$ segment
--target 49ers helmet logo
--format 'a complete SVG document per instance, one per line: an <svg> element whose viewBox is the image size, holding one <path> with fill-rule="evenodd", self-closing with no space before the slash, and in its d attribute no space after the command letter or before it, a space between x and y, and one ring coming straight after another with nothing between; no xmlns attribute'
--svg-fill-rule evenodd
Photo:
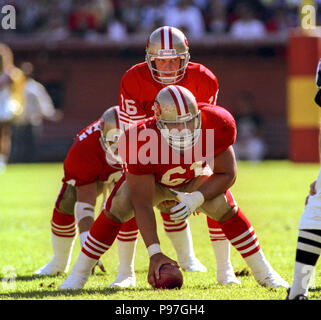
<svg viewBox="0 0 321 320"><path fill-rule="evenodd" d="M152 110L153 108L153 110L155 114L156 118L159 118L161 114L161 110L160 105L158 102L159 101L155 101Z"/></svg>

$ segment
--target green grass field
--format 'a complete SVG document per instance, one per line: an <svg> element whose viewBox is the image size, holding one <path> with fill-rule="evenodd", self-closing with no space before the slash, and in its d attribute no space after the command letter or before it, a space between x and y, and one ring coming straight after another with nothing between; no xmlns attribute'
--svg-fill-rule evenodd
<svg viewBox="0 0 321 320"><path fill-rule="evenodd" d="M51 259L52 255L50 232L50 221L54 204L61 185L62 163L57 164L11 164L5 173L0 176L0 279L0 300L32 299L36 300L40 299L109 300L283 300L286 296L286 289L267 289L259 286L251 275L244 271L248 271L247 266L235 249L231 249L231 258L235 271L248 275L239 276L242 286L235 285L227 287L216 284L216 266L215 257L209 239L205 216L193 216L189 219L192 231L196 256L209 268L207 273L184 273L184 283L181 290L153 290L147 282L148 256L141 237L138 243L135 262L137 285L136 289L116 290L107 287L115 278L118 266L117 243L102 257L107 273L98 272L90 278L83 290L72 292L61 292L56 289L64 280L66 275L38 278L33 276L33 272ZM295 164L285 161L268 161L257 164L239 162L238 178L232 190L238 203L255 228L261 246L266 256L274 268L290 283L292 282L298 224L310 183L317 177L319 164ZM164 233L158 212L157 213L159 235L163 252L173 258L176 258L174 250ZM309 292L309 299L321 299L321 264L317 265L313 286ZM73 254L72 266L79 255L79 243L77 239ZM6 282L7 270L11 270L14 277L13 281Z"/></svg>

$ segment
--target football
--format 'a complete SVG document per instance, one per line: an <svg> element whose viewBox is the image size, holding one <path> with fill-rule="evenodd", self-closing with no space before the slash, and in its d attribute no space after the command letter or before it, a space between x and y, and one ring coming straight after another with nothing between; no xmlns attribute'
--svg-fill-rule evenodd
<svg viewBox="0 0 321 320"><path fill-rule="evenodd" d="M156 278L156 283L155 288L160 289L170 289L181 288L181 287L183 283L183 277L182 273L179 269L179 268L171 264L165 264L163 265L162 265L159 272L160 276L161 277L157 280Z"/></svg>

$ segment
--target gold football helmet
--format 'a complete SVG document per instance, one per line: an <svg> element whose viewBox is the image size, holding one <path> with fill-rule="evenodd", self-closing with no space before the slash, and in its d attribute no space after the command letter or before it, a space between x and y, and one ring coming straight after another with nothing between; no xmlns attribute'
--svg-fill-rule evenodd
<svg viewBox="0 0 321 320"><path fill-rule="evenodd" d="M201 114L198 109L196 100L193 94L187 89L181 86L171 85L160 90L155 99L153 108L157 122L157 126L163 136L171 147L176 150L181 151L192 147L197 141L200 134L201 122Z"/></svg>
<svg viewBox="0 0 321 320"><path fill-rule="evenodd" d="M177 28L167 26L163 26L152 32L147 42L146 49L146 54L145 58L152 76L155 81L166 85L171 84L175 84L183 78L190 58L188 42L184 34ZM169 71L157 69L155 59L171 59L180 57L180 64L178 69Z"/></svg>
<svg viewBox="0 0 321 320"><path fill-rule="evenodd" d="M106 158L108 163L112 166L119 166L122 162L121 158L118 154L118 142L119 138L123 131L120 125L119 116L119 106L114 106L107 109L102 116L100 120L100 126L101 134L100 141L103 148L106 153Z"/></svg>

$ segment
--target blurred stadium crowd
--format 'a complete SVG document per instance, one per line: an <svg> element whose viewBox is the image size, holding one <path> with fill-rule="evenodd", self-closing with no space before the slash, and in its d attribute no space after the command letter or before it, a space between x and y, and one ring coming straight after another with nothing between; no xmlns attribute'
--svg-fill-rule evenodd
<svg viewBox="0 0 321 320"><path fill-rule="evenodd" d="M279 33L286 34L290 27L295 27L299 25L298 10L302 1L298 0L168 0L60 0L53 1L47 0L0 0L0 6L10 4L15 6L17 14L17 29L11 30L10 35L29 35L48 36L58 40L74 37L80 37L90 39L105 37L117 41L123 41L129 36L140 34L147 35L157 27L163 25L170 25L178 27L190 38L199 38L205 35L229 35L239 38L259 38L267 34L274 34ZM317 25L321 19L321 12L320 7L317 11ZM320 0L316 0L315 4L319 8ZM0 35L5 33L5 30L0 31Z"/></svg>

